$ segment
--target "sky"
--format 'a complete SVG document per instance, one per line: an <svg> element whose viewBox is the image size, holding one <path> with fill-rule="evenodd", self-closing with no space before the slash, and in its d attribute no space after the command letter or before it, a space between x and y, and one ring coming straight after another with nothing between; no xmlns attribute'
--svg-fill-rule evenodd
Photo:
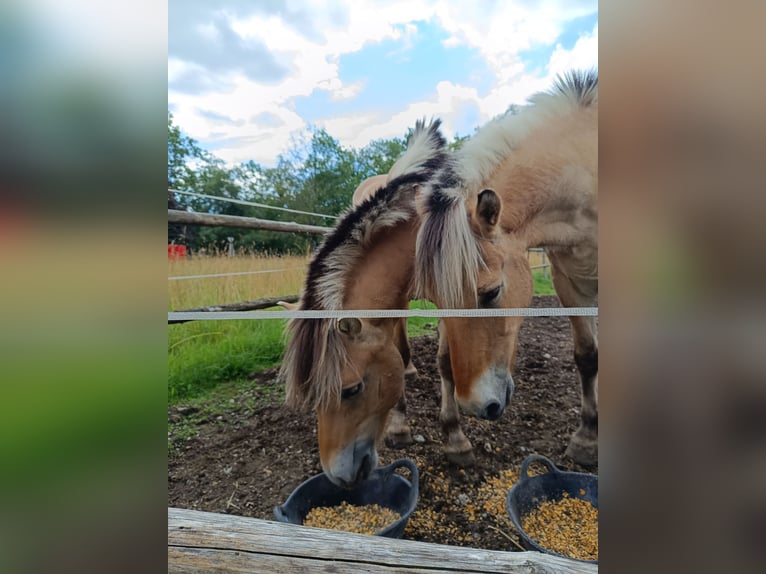
<svg viewBox="0 0 766 574"><path fill-rule="evenodd" d="M596 0L413 0L397 1L347 0L170 0L168 16L168 107L177 125L209 151L231 164L253 160L269 168L310 127L324 128L345 147L361 148L377 138L402 137L418 118L441 117L445 136L466 135L513 104L522 105L530 95L550 88L557 74L573 68L598 68L598 5Z"/></svg>

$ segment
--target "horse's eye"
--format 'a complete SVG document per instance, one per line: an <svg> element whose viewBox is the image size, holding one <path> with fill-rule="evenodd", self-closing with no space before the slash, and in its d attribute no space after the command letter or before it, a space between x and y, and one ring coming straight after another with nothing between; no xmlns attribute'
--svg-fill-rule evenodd
<svg viewBox="0 0 766 574"><path fill-rule="evenodd" d="M363 389L363 382L361 381L354 386L343 389L341 393L341 399L346 400L351 398L359 394Z"/></svg>
<svg viewBox="0 0 766 574"><path fill-rule="evenodd" d="M492 289L483 292L479 294L480 298L480 303L481 307L488 307L493 305L500 294L501 289L501 285L499 285Z"/></svg>

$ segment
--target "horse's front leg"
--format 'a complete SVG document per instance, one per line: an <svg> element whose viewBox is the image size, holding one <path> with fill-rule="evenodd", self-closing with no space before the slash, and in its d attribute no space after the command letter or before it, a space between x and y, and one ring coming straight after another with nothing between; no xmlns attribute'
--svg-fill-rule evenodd
<svg viewBox="0 0 766 574"><path fill-rule="evenodd" d="M386 430L385 444L391 448L403 448L413 443L411 430L407 422L405 391L401 396L392 410ZM406 327L406 319L401 319L396 326L397 343L405 365L404 376L405 380L404 384L405 388L417 378L417 371L412 362Z"/></svg>
<svg viewBox="0 0 766 574"><path fill-rule="evenodd" d="M460 466L472 466L475 462L475 457L472 446L460 427L458 406L455 397L455 387L451 367L449 349L446 334L440 320L439 325L439 337L438 364L441 382L441 402L440 421L447 440L445 447L445 453L449 462Z"/></svg>

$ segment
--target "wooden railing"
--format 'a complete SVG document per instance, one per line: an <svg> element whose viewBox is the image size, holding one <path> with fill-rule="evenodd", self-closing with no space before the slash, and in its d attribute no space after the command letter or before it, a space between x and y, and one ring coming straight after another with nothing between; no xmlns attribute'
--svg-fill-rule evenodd
<svg viewBox="0 0 766 574"><path fill-rule="evenodd" d="M253 573L278 572L351 574L361 572L376 574L390 574L394 572L406 572L412 574L462 573L485 574L592 574L598 571L597 565L558 557L537 552L496 551L386 538L313 528L238 516L168 508L168 572L189 574L218 572Z"/></svg>

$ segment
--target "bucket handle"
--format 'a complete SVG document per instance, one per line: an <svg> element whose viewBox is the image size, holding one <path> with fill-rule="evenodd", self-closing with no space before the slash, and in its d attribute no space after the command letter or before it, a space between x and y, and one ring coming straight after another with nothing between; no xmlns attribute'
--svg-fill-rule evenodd
<svg viewBox="0 0 766 574"><path fill-rule="evenodd" d="M288 518L287 517L284 512L283 506L279 504L279 506L274 507L274 514L277 520L281 522L289 522Z"/></svg>
<svg viewBox="0 0 766 574"><path fill-rule="evenodd" d="M389 465L380 469L381 476L384 482L387 481L397 468L407 468L410 472L409 482L414 485L419 485L419 475L417 467L410 459L400 459L395 461Z"/></svg>
<svg viewBox="0 0 766 574"><path fill-rule="evenodd" d="M549 473L559 473L561 472L550 459L538 454L532 454L525 459L522 464L520 470L520 483L529 479L528 470L529 465L533 463L538 462L547 467Z"/></svg>

